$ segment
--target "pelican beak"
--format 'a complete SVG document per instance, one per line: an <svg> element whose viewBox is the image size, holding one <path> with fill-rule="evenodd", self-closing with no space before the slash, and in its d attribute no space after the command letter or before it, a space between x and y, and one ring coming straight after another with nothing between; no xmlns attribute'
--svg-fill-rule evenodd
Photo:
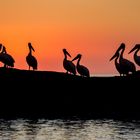
<svg viewBox="0 0 140 140"><path fill-rule="evenodd" d="M70 57L72 56L66 51L66 54Z"/></svg>
<svg viewBox="0 0 140 140"><path fill-rule="evenodd" d="M114 55L110 60L110 61L117 57L119 54L120 50L125 49L125 44L123 43L121 43L120 47L119 47Z"/></svg>
<svg viewBox="0 0 140 140"><path fill-rule="evenodd" d="M35 52L34 48L31 46L31 49Z"/></svg>
<svg viewBox="0 0 140 140"><path fill-rule="evenodd" d="M78 54L72 61L74 61L79 58Z"/></svg>
<svg viewBox="0 0 140 140"><path fill-rule="evenodd" d="M128 54L132 53L133 51L140 48L140 47L139 43L138 45L135 45L135 46Z"/></svg>
<svg viewBox="0 0 140 140"><path fill-rule="evenodd" d="M117 57L117 53L116 52L114 56L113 54L113 57L109 60L111 61L115 58Z"/></svg>

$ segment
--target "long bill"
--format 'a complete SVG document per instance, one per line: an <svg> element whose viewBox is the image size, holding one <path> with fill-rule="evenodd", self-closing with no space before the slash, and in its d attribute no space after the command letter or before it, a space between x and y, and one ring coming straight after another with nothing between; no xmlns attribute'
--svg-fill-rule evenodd
<svg viewBox="0 0 140 140"><path fill-rule="evenodd" d="M70 57L72 56L66 51L66 54Z"/></svg>
<svg viewBox="0 0 140 140"><path fill-rule="evenodd" d="M78 59L79 58L78 54L72 61L74 61Z"/></svg>
<svg viewBox="0 0 140 140"><path fill-rule="evenodd" d="M34 48L31 46L31 49L35 52Z"/></svg>
<svg viewBox="0 0 140 140"><path fill-rule="evenodd" d="M138 49L138 45L135 45L135 46L128 54L132 53L134 50ZM140 45L139 44L139 46L140 46Z"/></svg>
<svg viewBox="0 0 140 140"><path fill-rule="evenodd" d="M115 53L110 60L111 61L115 58L117 57L117 53Z"/></svg>

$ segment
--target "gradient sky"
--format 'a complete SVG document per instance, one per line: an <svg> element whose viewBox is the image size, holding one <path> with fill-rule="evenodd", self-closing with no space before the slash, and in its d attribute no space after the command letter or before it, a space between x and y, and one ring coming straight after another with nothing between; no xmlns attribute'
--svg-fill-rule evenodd
<svg viewBox="0 0 140 140"><path fill-rule="evenodd" d="M127 55L128 51L137 43L140 43L140 0L0 0L0 42L6 46L8 53L14 57L16 62L15 65L16 68L24 69L28 69L25 59L28 53L27 43L31 41L36 52L32 54L38 59L39 70L58 71L64 71L62 63L64 57L62 51L65 47L74 58L77 53L81 53L83 56L81 60L81 64L87 66L93 75L98 74L116 74L117 72L114 66L114 62L109 62L110 57L111 57L120 44L122 42L126 43L126 50L124 56L125 57L132 60L133 55Z"/></svg>

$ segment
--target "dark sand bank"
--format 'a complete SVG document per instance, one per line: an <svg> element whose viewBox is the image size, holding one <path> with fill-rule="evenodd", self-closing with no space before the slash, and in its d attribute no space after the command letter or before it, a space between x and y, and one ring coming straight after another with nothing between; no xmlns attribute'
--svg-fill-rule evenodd
<svg viewBox="0 0 140 140"><path fill-rule="evenodd" d="M53 72L39 71L30 71L14 69L8 69L0 68L0 83L1 89L0 94L1 96L0 101L0 117L3 118L27 117L30 118L70 118L76 116L82 118L102 118L123 119L121 118L127 119L131 118L136 119L140 119L140 100L139 96L140 82L140 74L138 71L135 75L131 75L126 77L95 77L85 78L78 76L69 75L64 73Z"/></svg>

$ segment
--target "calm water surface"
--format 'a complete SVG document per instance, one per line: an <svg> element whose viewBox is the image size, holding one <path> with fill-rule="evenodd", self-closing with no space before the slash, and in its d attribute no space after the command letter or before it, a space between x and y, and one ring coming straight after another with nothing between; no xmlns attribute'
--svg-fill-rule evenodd
<svg viewBox="0 0 140 140"><path fill-rule="evenodd" d="M140 140L140 121L125 122L121 121L105 120L76 120L38 120L36 121L19 119L17 120L0 120L0 140Z"/></svg>

